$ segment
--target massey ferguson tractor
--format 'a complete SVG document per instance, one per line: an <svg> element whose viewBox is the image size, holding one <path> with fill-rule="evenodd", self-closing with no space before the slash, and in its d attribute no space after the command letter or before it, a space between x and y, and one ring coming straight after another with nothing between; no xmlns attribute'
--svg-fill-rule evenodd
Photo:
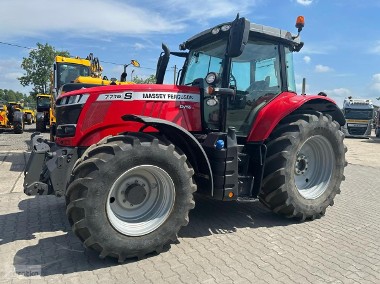
<svg viewBox="0 0 380 284"><path fill-rule="evenodd" d="M283 216L300 220L320 218L339 192L341 183L344 179L345 155L344 136L340 129L345 123L344 116L335 102L323 93L316 95L296 95L292 56L304 46L298 37L303 25L303 17L297 20L298 36L279 29L250 23L244 18L237 17L233 22L222 24L197 34L181 44L179 52L170 52L165 44L157 65L156 84L104 86L78 90L61 94L56 101L57 130L55 143L45 140L38 133L31 136L33 149L25 171L24 191L28 195L48 195L65 196L67 206L66 214L74 232L86 246L98 252L100 257L115 257L120 262L132 257L140 258L147 254L161 251L164 245L176 240L178 231L188 224L188 212L195 207L194 193L223 201L260 200L266 207ZM185 58L177 85L162 84L170 55Z"/></svg>

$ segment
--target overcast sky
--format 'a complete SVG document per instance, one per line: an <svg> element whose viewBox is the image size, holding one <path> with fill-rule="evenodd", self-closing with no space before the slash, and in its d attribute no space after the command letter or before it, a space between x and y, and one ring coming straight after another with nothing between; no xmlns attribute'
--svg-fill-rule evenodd
<svg viewBox="0 0 380 284"><path fill-rule="evenodd" d="M298 15L304 15L306 24L301 36L305 44L301 52L294 55L297 85L299 93L303 76L307 81L307 93L315 94L323 90L341 106L344 98L350 96L374 99L376 104L380 104L375 98L380 97L380 1L376 0L357 1L351 0L237 0L233 1L221 0L216 1L198 0L186 1L172 0L151 1L139 0L67 0L63 1L49 0L1 0L0 19L0 75L0 89L11 89L27 93L32 89L22 87L16 79L24 73L20 66L23 57L28 57L29 49L2 44L7 43L34 48L37 42L50 44L59 50L67 50L74 56L85 57L91 52L103 62L104 75L119 78L124 64L135 58L141 63L141 68L134 69L134 75L145 77L155 73L157 59L161 51L161 42L166 43L172 51L178 51L178 45L196 33L224 22L233 20L237 13L255 23L281 28L295 33L295 20ZM173 76L172 67L176 64L180 65L181 61L171 61L165 81L171 84ZM129 66L128 75L133 70Z"/></svg>

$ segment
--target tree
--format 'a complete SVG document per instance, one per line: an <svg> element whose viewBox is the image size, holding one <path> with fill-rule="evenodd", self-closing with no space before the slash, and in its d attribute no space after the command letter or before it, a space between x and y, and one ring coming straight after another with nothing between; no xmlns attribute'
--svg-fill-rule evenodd
<svg viewBox="0 0 380 284"><path fill-rule="evenodd" d="M26 59L24 56L21 66L25 71L26 73L18 79L23 87L31 85L33 86L33 93L48 93L50 89L52 68L56 54L57 55L68 57L70 56L68 51L56 51L53 47L46 43L45 45L37 42L37 48L30 51L29 55Z"/></svg>
<svg viewBox="0 0 380 284"><path fill-rule="evenodd" d="M19 101L23 99L25 95L19 92L16 92L12 90L2 89L0 89L0 101L11 102L15 102Z"/></svg>
<svg viewBox="0 0 380 284"><path fill-rule="evenodd" d="M155 75L150 75L148 78L144 79L137 76L136 76L132 79L132 83L133 82L137 84L154 84L156 83L156 79Z"/></svg>

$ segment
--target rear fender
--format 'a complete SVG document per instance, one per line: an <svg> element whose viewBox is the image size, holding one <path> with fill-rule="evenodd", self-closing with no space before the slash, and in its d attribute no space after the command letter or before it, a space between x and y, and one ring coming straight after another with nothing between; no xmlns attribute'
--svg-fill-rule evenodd
<svg viewBox="0 0 380 284"><path fill-rule="evenodd" d="M129 115L125 115L121 118L125 121L131 121L146 124L142 127L152 127L156 129L186 154L187 157L195 172L195 178L198 185L201 180L202 187L200 190L213 196L213 177L211 167L207 156L203 148L196 138L192 134L182 127L176 124L166 120L143 116Z"/></svg>
<svg viewBox="0 0 380 284"><path fill-rule="evenodd" d="M332 99L324 96L312 96L298 95L294 93L284 92L278 96L262 108L257 115L247 139L248 142L258 142L265 141L281 120L292 113L307 113L313 111L317 111L328 114L342 126L345 124L345 119L343 113Z"/></svg>

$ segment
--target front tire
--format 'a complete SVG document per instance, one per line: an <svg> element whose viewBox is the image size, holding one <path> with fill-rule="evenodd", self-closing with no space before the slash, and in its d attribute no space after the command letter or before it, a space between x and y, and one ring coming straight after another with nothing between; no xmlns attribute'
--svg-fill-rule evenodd
<svg viewBox="0 0 380 284"><path fill-rule="evenodd" d="M24 129L24 123L22 122L14 122L13 126L14 128L14 133L17 134L22 134Z"/></svg>
<svg viewBox="0 0 380 284"><path fill-rule="evenodd" d="M262 188L259 197L261 202L276 213L289 217L294 217L301 220L318 218L322 216L329 205L333 205L336 194L340 193L340 185L344 178L343 172L346 165L345 156L346 148L343 143L344 135L340 130L340 125L329 117L316 112L312 114L304 114L292 115L284 119L274 130L267 143L267 157L264 172Z"/></svg>
<svg viewBox="0 0 380 284"><path fill-rule="evenodd" d="M46 126L43 120L37 120L36 123L36 131L41 132L41 133L46 132Z"/></svg>
<svg viewBox="0 0 380 284"><path fill-rule="evenodd" d="M74 167L73 172L73 178L68 188L66 196L67 204L67 215L72 226L74 233L83 241L84 245L98 252L101 258L108 256L116 258L121 262L130 257L136 257L140 258L149 253L162 251L164 244L177 239L177 234L181 227L188 224L188 211L194 208L193 193L196 189L192 179L194 171L187 162L186 156L179 151L173 144L167 143L153 136L135 133L126 135L105 138L99 143L87 151Z"/></svg>

